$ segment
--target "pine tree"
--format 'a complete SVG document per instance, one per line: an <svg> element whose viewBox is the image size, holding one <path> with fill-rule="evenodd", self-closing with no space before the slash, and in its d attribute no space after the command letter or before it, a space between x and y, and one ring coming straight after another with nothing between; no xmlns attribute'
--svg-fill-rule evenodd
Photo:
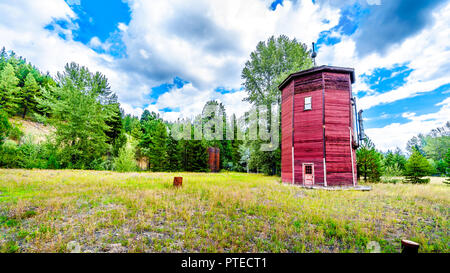
<svg viewBox="0 0 450 273"><path fill-rule="evenodd" d="M11 64L7 63L3 70L0 73L0 105L3 109L5 111L10 115L12 115L16 113L18 106L17 101L17 97L19 90L18 86L19 80L15 75L14 68Z"/></svg>
<svg viewBox="0 0 450 273"><path fill-rule="evenodd" d="M106 123L109 127L107 131L105 131L105 135L106 134L108 138L107 143L112 144L116 143L116 141L120 136L122 133L123 128L122 119L122 114L119 103L108 104L107 106L109 109L110 114L106 121ZM119 150L122 147L118 147Z"/></svg>
<svg viewBox="0 0 450 273"><path fill-rule="evenodd" d="M137 164L135 158L135 152L134 148L131 143L127 142L122 148L120 148L118 155L119 156L114 159L114 170L120 172L132 172L137 170Z"/></svg>
<svg viewBox="0 0 450 273"><path fill-rule="evenodd" d="M40 88L34 77L31 72L26 77L25 82L19 97L20 101L21 108L23 109L22 116L24 118L29 110L35 108L37 103L35 98L38 94Z"/></svg>
<svg viewBox="0 0 450 273"><path fill-rule="evenodd" d="M144 156L148 157L149 161L150 169L153 171L162 171L166 169L167 151L167 129L164 123L159 119L147 119L142 122L143 129L143 133L139 143L140 151Z"/></svg>
<svg viewBox="0 0 450 273"><path fill-rule="evenodd" d="M4 46L0 51L0 70L1 72L6 65L8 56L8 55Z"/></svg>
<svg viewBox="0 0 450 273"><path fill-rule="evenodd" d="M158 172L166 170L167 158L167 129L165 125L162 121L158 120L152 138L150 149L151 151L149 155L149 160L151 165L151 169Z"/></svg>
<svg viewBox="0 0 450 273"><path fill-rule="evenodd" d="M416 149L414 147L412 150L412 154L408 160L405 167L405 183L411 183L415 184L422 183L429 183L431 179L423 179L424 176L430 175L432 167L425 157Z"/></svg>
<svg viewBox="0 0 450 273"><path fill-rule="evenodd" d="M109 128L106 122L110 114L107 108L100 103L100 97L103 93L97 88L103 84L96 81L100 78L94 76L87 68L79 66L75 64L70 64L65 66L65 71L57 75L58 86L43 90L43 98L38 100L38 102L49 109L52 117L51 120L56 128L56 140L57 146L61 148L61 159L64 167L80 169L89 168L95 160L101 160L102 156L105 155L107 147L107 137L105 133Z"/></svg>
<svg viewBox="0 0 450 273"><path fill-rule="evenodd" d="M182 168L182 163L180 147L178 142L173 136L171 131L170 130L167 140L167 166L166 170L169 171L180 171Z"/></svg>
<svg viewBox="0 0 450 273"><path fill-rule="evenodd" d="M450 147L444 157L444 162L446 165L446 173L447 179L443 182L450 185Z"/></svg>
<svg viewBox="0 0 450 273"><path fill-rule="evenodd" d="M208 156L206 144L205 140L189 140L185 142L186 148L186 171L195 172L203 172L207 171L208 167Z"/></svg>
<svg viewBox="0 0 450 273"><path fill-rule="evenodd" d="M377 150L376 152L375 146L372 141L367 137L356 153L357 157L357 163L358 177L363 176L365 182L369 181L372 182L380 182L382 173L383 172L382 167L382 159L381 161L382 155Z"/></svg>
<svg viewBox="0 0 450 273"><path fill-rule="evenodd" d="M395 164L397 164L400 170L404 171L405 167L405 165L407 161L400 148L397 147L394 153L394 157L393 160Z"/></svg>
<svg viewBox="0 0 450 273"><path fill-rule="evenodd" d="M0 108L0 145L2 145L5 139L6 138L11 127L11 125L9 122L7 113L5 112Z"/></svg>

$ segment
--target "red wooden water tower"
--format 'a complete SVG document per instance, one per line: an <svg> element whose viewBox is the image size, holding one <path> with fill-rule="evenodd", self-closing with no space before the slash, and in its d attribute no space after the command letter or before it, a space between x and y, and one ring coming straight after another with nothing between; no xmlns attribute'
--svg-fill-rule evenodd
<svg viewBox="0 0 450 273"><path fill-rule="evenodd" d="M355 152L362 134L361 121L355 122L357 118L355 100L352 96L351 86L355 79L354 69L329 66L321 66L291 74L280 84L279 88L282 93L282 167L282 182L296 184L309 187L318 186L332 187L337 186L356 186L357 182L356 165L356 156Z"/></svg>

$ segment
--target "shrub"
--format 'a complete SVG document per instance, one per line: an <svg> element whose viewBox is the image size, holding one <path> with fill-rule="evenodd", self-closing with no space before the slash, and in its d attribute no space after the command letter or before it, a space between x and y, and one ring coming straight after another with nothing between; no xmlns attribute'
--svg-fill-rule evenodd
<svg viewBox="0 0 450 273"><path fill-rule="evenodd" d="M132 172L137 170L137 165L135 159L135 152L133 147L129 144L127 144L119 150L119 154L117 158L114 159L114 169L115 171L124 172Z"/></svg>
<svg viewBox="0 0 450 273"><path fill-rule="evenodd" d="M381 183L390 184L396 184L402 181L401 180L401 179L394 178L390 177L384 177L386 178L382 178Z"/></svg>
<svg viewBox="0 0 450 273"><path fill-rule="evenodd" d="M0 167L7 168L20 168L31 169L35 168L42 169L61 169L59 152L50 141L40 144L33 143L31 138L26 138L20 146L11 140L6 141L4 145L0 146Z"/></svg>
<svg viewBox="0 0 450 273"><path fill-rule="evenodd" d="M394 164L389 166L385 166L384 171L384 175L387 177L395 177L402 176L403 172L401 168L398 163L394 163Z"/></svg>
<svg viewBox="0 0 450 273"><path fill-rule="evenodd" d="M0 167L5 168L18 168L19 166L19 162L20 158L18 155L18 146L14 141L8 140L4 142L4 144L0 146Z"/></svg>
<svg viewBox="0 0 450 273"><path fill-rule="evenodd" d="M404 183L411 183L415 184L422 183L429 183L431 179L422 177L432 174L432 167L425 157L418 151L414 149L412 154L408 160L405 166L405 178Z"/></svg>
<svg viewBox="0 0 450 273"><path fill-rule="evenodd" d="M13 124L8 133L8 137L13 140L18 141L20 141L23 136L24 136L24 132L21 129L21 124Z"/></svg>
<svg viewBox="0 0 450 273"><path fill-rule="evenodd" d="M448 178L444 181L444 183L450 185L450 148L449 148L444 156L444 158L443 160L445 164L445 173Z"/></svg>
<svg viewBox="0 0 450 273"><path fill-rule="evenodd" d="M9 122L7 113L0 109L0 145L3 143L11 127L11 125Z"/></svg>
<svg viewBox="0 0 450 273"><path fill-rule="evenodd" d="M89 167L89 169L100 171L112 170L113 168L113 162L109 159L103 160L105 159L100 158L93 160Z"/></svg>
<svg viewBox="0 0 450 273"><path fill-rule="evenodd" d="M19 162L19 167L22 168L28 169L37 168L43 168L43 166L42 165L46 162L42 162L41 156L40 149L39 145L32 143L31 139L27 138L18 148L17 154L20 158Z"/></svg>

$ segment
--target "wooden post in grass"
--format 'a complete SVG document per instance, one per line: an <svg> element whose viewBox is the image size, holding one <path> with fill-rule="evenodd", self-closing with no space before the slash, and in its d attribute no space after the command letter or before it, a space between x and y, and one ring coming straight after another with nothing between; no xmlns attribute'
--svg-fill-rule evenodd
<svg viewBox="0 0 450 273"><path fill-rule="evenodd" d="M174 177L174 181L173 183L174 187L181 187L182 185L182 183L183 177Z"/></svg>
<svg viewBox="0 0 450 273"><path fill-rule="evenodd" d="M401 241L402 247L402 253L407 254L417 254L420 246L418 243L411 241L407 240L403 240Z"/></svg>

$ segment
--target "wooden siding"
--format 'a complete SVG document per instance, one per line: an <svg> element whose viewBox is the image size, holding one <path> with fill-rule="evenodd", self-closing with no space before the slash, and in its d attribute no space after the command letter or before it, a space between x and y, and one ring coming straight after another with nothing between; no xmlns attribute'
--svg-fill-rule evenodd
<svg viewBox="0 0 450 273"><path fill-rule="evenodd" d="M288 183L292 183L292 142L293 128L292 124L293 104L293 82L292 82L282 90L282 105L281 103L282 112L281 122L282 132L281 139L282 137L281 148L281 171L282 181Z"/></svg>
<svg viewBox="0 0 450 273"><path fill-rule="evenodd" d="M295 167L295 184L303 184L303 163L314 163L314 184L319 185L324 184L323 155L323 120L322 79L320 74L318 75L312 75L307 81L313 85L306 88L297 88L295 91L294 123L295 131L294 135ZM306 97L312 97L312 110L304 110L304 102ZM299 86L297 81L295 81L295 86ZM302 84L304 79L300 79ZM320 85L317 84L319 81Z"/></svg>
<svg viewBox="0 0 450 273"><path fill-rule="evenodd" d="M352 163L352 154L353 150L350 144L350 129L352 126L351 119L352 111L351 107L350 74L328 73L323 73L325 85L325 132L326 152L327 174L327 184L330 186L349 186L353 185Z"/></svg>
<svg viewBox="0 0 450 273"><path fill-rule="evenodd" d="M353 137L353 114L351 104L351 75L347 73L318 71L318 72L297 77L282 89L282 150L281 154L282 176L282 181L292 183L292 144L294 148L294 166L295 184L303 184L303 163L314 163L314 185L325 185L324 156L326 160L326 178L327 186L353 186L353 170L356 177L356 154L350 143ZM312 110L304 110L305 97L312 97Z"/></svg>

